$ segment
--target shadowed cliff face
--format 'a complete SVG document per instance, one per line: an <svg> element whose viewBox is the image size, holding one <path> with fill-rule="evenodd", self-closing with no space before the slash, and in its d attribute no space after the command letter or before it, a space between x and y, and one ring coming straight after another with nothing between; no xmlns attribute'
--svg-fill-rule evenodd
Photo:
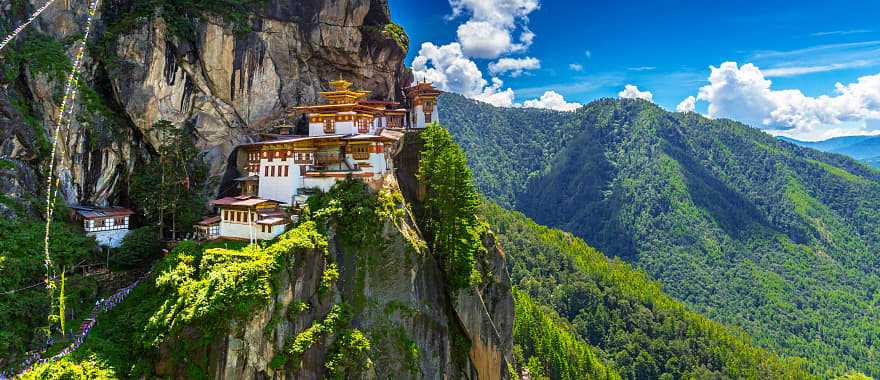
<svg viewBox="0 0 880 380"><path fill-rule="evenodd" d="M340 76L371 92L372 99L399 99L400 89L409 79L402 62L407 52L382 31L391 20L386 0L345 0L261 1L246 7L247 16L236 23L226 18L224 10L185 19L186 33L181 33L181 21L162 14L162 1L108 0L102 5L82 74L83 85L92 91L81 92L76 109L78 113L69 130L62 131L60 153L63 195L68 203L126 203L128 178L138 164L150 159L158 142L150 127L162 119L195 128L197 146L205 152L214 176L222 175L235 144L252 141L258 133L283 117L285 108L320 101L318 92L327 89L327 82ZM19 73L0 79L0 134L13 137L0 140L0 158L12 161L15 167L0 169L0 186L15 195L37 193L48 157L43 136L47 135L60 103L57 95L63 86L63 76L40 69L39 57L19 60L6 59ZM88 2L82 0L67 0L50 7L4 58L43 46L34 41L56 41L59 57L70 56L74 47L69 42L82 31ZM20 21L33 9L33 5L0 9L3 18ZM157 4L155 9L142 4Z"/></svg>

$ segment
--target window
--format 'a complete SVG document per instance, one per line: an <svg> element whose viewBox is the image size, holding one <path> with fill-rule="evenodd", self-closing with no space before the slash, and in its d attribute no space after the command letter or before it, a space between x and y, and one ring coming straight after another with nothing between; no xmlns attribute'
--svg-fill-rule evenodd
<svg viewBox="0 0 880 380"><path fill-rule="evenodd" d="M327 118L325 119L324 120L324 133L329 134L331 134L335 132L335 123L333 119L331 118Z"/></svg>
<svg viewBox="0 0 880 380"><path fill-rule="evenodd" d="M372 121L370 119L366 118L361 118L356 121L359 134L360 133L367 133L369 132L369 128Z"/></svg>
<svg viewBox="0 0 880 380"><path fill-rule="evenodd" d="M121 217L117 217L115 221L115 225L120 226L122 226L126 224L125 222L125 218Z"/></svg>
<svg viewBox="0 0 880 380"><path fill-rule="evenodd" d="M275 166L271 166L271 176L274 177L276 175L275 170Z"/></svg>
<svg viewBox="0 0 880 380"><path fill-rule="evenodd" d="M351 145L350 148L350 152L352 155L353 159L358 160L369 160L369 145Z"/></svg>
<svg viewBox="0 0 880 380"><path fill-rule="evenodd" d="M103 223L105 227L112 227L113 225L113 219L111 218L106 218L108 219L104 219Z"/></svg>
<svg viewBox="0 0 880 380"><path fill-rule="evenodd" d="M269 168L267 165L265 168L265 174L264 176L268 177L269 175Z"/></svg>
<svg viewBox="0 0 880 380"><path fill-rule="evenodd" d="M289 177L289 166L284 166L284 177Z"/></svg>

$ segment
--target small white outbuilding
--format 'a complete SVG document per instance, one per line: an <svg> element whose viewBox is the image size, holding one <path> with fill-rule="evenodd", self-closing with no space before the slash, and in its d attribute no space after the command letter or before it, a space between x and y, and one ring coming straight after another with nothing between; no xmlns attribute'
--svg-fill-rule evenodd
<svg viewBox="0 0 880 380"><path fill-rule="evenodd" d="M99 245L112 248L116 248L120 246L123 239L129 233L130 217L134 212L126 208L118 207L103 208L88 206L74 206L70 207L75 211L75 220L81 222L86 235L94 237Z"/></svg>

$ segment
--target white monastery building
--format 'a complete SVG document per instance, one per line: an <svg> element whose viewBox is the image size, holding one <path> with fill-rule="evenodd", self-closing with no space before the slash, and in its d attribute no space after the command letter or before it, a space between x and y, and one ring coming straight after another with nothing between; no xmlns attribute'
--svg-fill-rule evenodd
<svg viewBox="0 0 880 380"><path fill-rule="evenodd" d="M367 181L381 179L392 170L388 147L396 143L399 134L385 133L386 130L421 129L429 123L439 121L436 105L440 92L429 83L419 83L405 90L408 108L400 108L397 102L365 100L369 92L351 90L352 83L340 79L329 83L333 90L320 93L327 100L326 104L292 108L292 114L303 114L308 126L306 135L290 134L291 126L278 127L279 133L265 135L263 141L239 146L239 158L245 158L245 162L239 165L243 176L236 178L242 196L224 198L211 202L218 210L220 218L206 218L195 227L204 238L219 238L249 240L270 240L281 234L292 220L282 209L286 207L297 207L305 202L310 194L328 191L340 179L355 178Z"/></svg>
<svg viewBox="0 0 880 380"><path fill-rule="evenodd" d="M81 222L84 230L87 236L94 237L99 245L105 247L116 248L120 246L123 239L129 232L130 220L130 216L134 214L131 210L119 207L106 208L102 208L87 206L71 206L75 216L75 220Z"/></svg>

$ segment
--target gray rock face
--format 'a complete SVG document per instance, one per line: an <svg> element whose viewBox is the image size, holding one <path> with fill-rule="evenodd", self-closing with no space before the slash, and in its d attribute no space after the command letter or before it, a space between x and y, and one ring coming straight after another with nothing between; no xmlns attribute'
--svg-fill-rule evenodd
<svg viewBox="0 0 880 380"><path fill-rule="evenodd" d="M504 255L491 236L484 238L493 278L478 287L461 291L453 301L447 296L440 267L422 239L412 216L407 212L403 217L387 221L382 232L383 248L343 248L332 232L326 254L318 250L299 252L274 275L274 298L246 320L234 321L232 332L215 340L206 353L211 378L252 380L261 379L321 379L327 374L326 361L337 336L332 333L320 337L305 350L299 363L272 367L272 359L287 348L291 340L325 318L334 303L345 303L352 314L351 327L360 330L369 338L372 349L372 367L353 378L367 379L508 379L516 376L507 372L512 353L513 304ZM159 377L189 378L185 362L175 362L172 349L166 349L156 367ZM335 287L322 293L319 289L322 274L327 268L328 257L339 267L339 279ZM470 342L470 350L456 352L456 335ZM296 301L311 305L306 310L298 312L292 310ZM192 339L198 337L197 330L182 334Z"/></svg>
<svg viewBox="0 0 880 380"><path fill-rule="evenodd" d="M289 106L319 102L318 92L329 89L328 81L342 77L371 92L374 99L400 99L401 88L409 79L402 62L407 52L381 30L391 21L386 0L310 0L290 1L270 0L252 10L249 32L236 33L234 27L219 17L207 15L193 22L194 35L178 36L164 18L157 16L139 17L132 28L115 29L136 0L106 0L100 11L82 75L83 83L101 99L102 110L80 98L76 117L69 130L63 130L59 148L63 195L67 203L126 203L128 178L138 165L152 158L158 141L150 126L162 119L196 128L196 145L206 153L213 176L221 177L226 169L227 159L236 144L251 141L272 122L284 117ZM34 117L48 136L59 106L56 94L63 85L63 78L30 71L26 61L19 77L0 79L0 134L11 137L0 140L0 156L21 166L0 178L1 187L23 193L43 192L48 154L39 149L35 128L25 122L28 115ZM64 0L50 7L28 33L47 36L63 42L80 33L88 5L87 0ZM33 0L30 9L20 10L10 8L0 10L4 19L22 20L40 1ZM29 49L26 36L21 36L14 49ZM17 109L9 102L12 98L29 105L30 109ZM67 46L68 57L74 46Z"/></svg>

